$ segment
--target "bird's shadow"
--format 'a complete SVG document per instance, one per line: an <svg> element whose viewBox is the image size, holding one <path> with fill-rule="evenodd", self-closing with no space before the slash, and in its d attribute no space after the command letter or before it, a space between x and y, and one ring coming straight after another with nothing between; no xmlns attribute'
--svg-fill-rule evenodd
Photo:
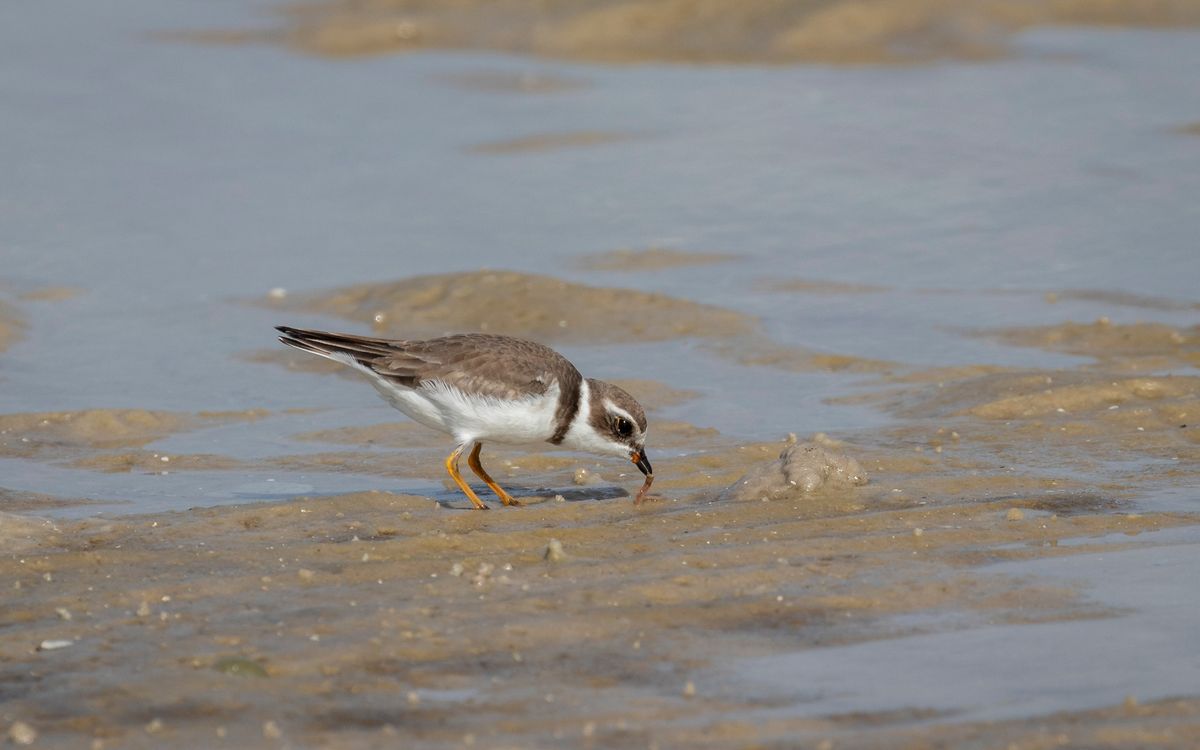
<svg viewBox="0 0 1200 750"><path fill-rule="evenodd" d="M580 487L565 490L549 488L535 488L519 486L509 486L509 493L523 506L532 506L556 502L559 496L566 502L582 502L601 501L630 496L629 490L618 486L602 486ZM428 493L439 506L451 510L473 510L474 506L458 490L447 490ZM472 488L489 507L502 507L500 500L485 488Z"/></svg>

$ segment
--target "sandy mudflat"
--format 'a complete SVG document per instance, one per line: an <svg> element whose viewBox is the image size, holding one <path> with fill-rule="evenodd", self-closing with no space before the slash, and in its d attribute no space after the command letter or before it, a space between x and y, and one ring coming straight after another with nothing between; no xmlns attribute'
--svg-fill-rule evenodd
<svg viewBox="0 0 1200 750"><path fill-rule="evenodd" d="M441 335L451 332L480 331L527 337L550 343L618 343L656 341L685 337L729 337L754 330L754 318L732 310L655 293L581 285L547 276L505 271L481 271L417 277L391 282L366 284L266 301L276 309L330 314L371 325L379 335L412 338Z"/></svg>
<svg viewBox="0 0 1200 750"><path fill-rule="evenodd" d="M737 256L732 254L690 251L661 247L652 247L643 249L623 249L586 255L581 257L577 264L581 268L588 270L637 272L653 271L690 266L699 266L731 262L737 260Z"/></svg>
<svg viewBox="0 0 1200 750"><path fill-rule="evenodd" d="M884 373L899 369L896 363L864 357L825 352L818 352L798 347L778 344L762 336L749 336L712 343L708 348L714 353L746 366L769 367L796 372L824 371L862 373Z"/></svg>
<svg viewBox="0 0 1200 750"><path fill-rule="evenodd" d="M0 678L6 722L21 721L50 746L151 747L166 744L330 747L727 746L918 747L1043 747L1050 736L1054 745L1191 748L1198 734L1194 699L1150 700L1013 721L973 722L935 705L814 717L769 692L736 690L723 675L745 660L986 626L1017 635L1030 625L1119 622L1129 612L1070 582L992 572L991 565L1095 556L1094 575L1165 533L1192 533L1196 514L1135 507L1130 498L1172 487L1195 486L1200 450L1195 423L1200 383L1194 376L1119 377L1086 364L1074 370L1022 372L984 366L878 374L860 398L897 416L894 427L864 434L746 443L709 428L669 421L652 423L657 501L635 508L629 496L640 479L630 468L567 455L495 451L487 465L527 506L473 513L449 494L432 498L379 491L142 516L71 521L0 515L0 533L13 552L0 558L7 626L0 630ZM7 416L7 435L42 459L96 462L207 420L254 419L255 413L212 415L103 411ZM315 430L298 437L338 450L270 459L280 468L441 477L438 439L407 423ZM995 332L1033 345L1105 352L1105 368L1126 371L1125 358L1170 357L1190 342L1190 332L1128 327L1123 348L1066 324L1035 332ZM651 403L691 397L653 382L629 384ZM0 495L18 511L46 498ZM1135 470L1142 460L1170 464L1152 473Z"/></svg>
<svg viewBox="0 0 1200 750"><path fill-rule="evenodd" d="M817 352L777 343L757 332L758 322L751 316L730 309L632 289L592 287L546 276L506 271L481 271L469 273L426 276L267 299L264 304L285 311L330 314L371 325L374 335L411 338L429 337L456 331L479 331L527 337L552 343L592 344L650 342L681 338L710 339L709 351L739 364L802 372L823 371L861 373L887 372L896 369L895 363L831 352ZM720 263L731 256L664 250L646 250L588 256L585 261L592 269L625 270L646 261L654 268ZM276 348L246 354L251 361L281 364L290 369L355 376L336 363Z"/></svg>
<svg viewBox="0 0 1200 750"><path fill-rule="evenodd" d="M617 132L588 130L574 132L548 133L476 144L466 149L471 153L489 155L515 154L597 146L620 142L636 138L636 135Z"/></svg>
<svg viewBox="0 0 1200 750"><path fill-rule="evenodd" d="M211 42L275 41L307 53L337 57L380 54L435 48L482 49L604 62L634 62L902 64L949 58L975 60L1004 56L1011 33L1034 26L1067 24L1105 26L1185 27L1200 25L1200 5L1194 0L1092 2L1088 0L1062 0L1046 3L1015 3L996 0L966 4L945 0L803 0L797 3L762 0L734 3L695 3L688 0L574 0L549 6L536 0L494 3L476 1L448 3L425 0L384 0L367 4L342 0L292 5L283 15L282 27L269 32L213 31L189 36Z"/></svg>
<svg viewBox="0 0 1200 750"><path fill-rule="evenodd" d="M829 281L806 279L764 279L758 287L764 291L775 292L785 292L811 294L867 294L887 291L887 287L875 285L853 284Z"/></svg>
<svg viewBox="0 0 1200 750"><path fill-rule="evenodd" d="M435 80L448 85L470 91L531 94L551 94L574 91L587 88L590 84L586 79L535 71L520 73L482 70L471 72L449 73L436 76Z"/></svg>
<svg viewBox="0 0 1200 750"><path fill-rule="evenodd" d="M83 460L114 451L139 448L173 434L215 425L260 419L266 416L265 411L252 409L232 412L204 412L193 414L135 409L92 409L83 411L0 414L0 457L31 458L42 460L70 459Z"/></svg>
<svg viewBox="0 0 1200 750"><path fill-rule="evenodd" d="M915 498L931 496L917 472L884 469L865 486L825 494L715 500L707 491L674 491L642 510L625 498L602 502L553 502L489 513L440 509L426 498L376 493L112 520L22 526L11 533L37 544L0 562L9 625L0 634L1 674L9 688L4 714L35 726L47 744L104 741L112 746L262 741L264 731L306 746L372 747L402 738L408 747L445 746L476 740L490 746L544 744L552 737L604 747L705 741L704 727L717 727L725 742L777 741L796 732L818 740L833 731L905 738L907 715L751 724L738 717L770 705L713 696L716 686L693 682L717 652L728 658L901 635L909 631L889 617L953 607L968 618L1005 623L1055 622L1116 615L1067 588L988 575L979 567L990 561L1123 549L1146 532L1196 522L1192 517L1154 513L1132 516L1068 495L1048 513L1035 492L992 501L946 497L920 507ZM1144 730L1177 720L1176 707L1158 717L1143 710L1114 714L1111 722ZM566 558L553 562L542 559L552 539L559 539ZM69 641L63 649L36 650L45 641ZM668 462L661 474L679 477L682 466ZM756 464L766 449L753 451L740 462Z"/></svg>
<svg viewBox="0 0 1200 750"><path fill-rule="evenodd" d="M0 746L60 748L912 748L1195 748L1199 743L1195 575L1200 566L1200 461L1196 239L1196 0L980 0L748 0L386 0L277 3L11 3L0 26L0 93L15 103L0 120L1 185L0 398ZM278 323L414 338L468 330L504 331L560 345L589 376L618 378L649 407L654 501L632 505L642 478L628 461L542 450L484 449L484 464L525 506L472 512L442 468L450 440L404 421L349 369L286 349L274 340ZM154 32L173 28L194 40L246 44L241 49L164 40Z"/></svg>
<svg viewBox="0 0 1200 750"><path fill-rule="evenodd" d="M1200 366L1200 326L1181 328L1155 323L1112 324L1106 317L1091 323L1066 322L1058 325L1011 329L984 333L1006 343L1092 357L1102 363L1118 364L1126 369L1161 369L1165 367Z"/></svg>
<svg viewBox="0 0 1200 750"><path fill-rule="evenodd" d="M24 328L23 320L12 306L0 301L0 353L19 340Z"/></svg>
<svg viewBox="0 0 1200 750"><path fill-rule="evenodd" d="M1054 303L1063 300L1080 300L1097 302L1105 304L1150 310L1175 311L1200 310L1200 303L1108 290L1078 289L1069 289L1061 291L1045 293L1044 298L1047 302Z"/></svg>

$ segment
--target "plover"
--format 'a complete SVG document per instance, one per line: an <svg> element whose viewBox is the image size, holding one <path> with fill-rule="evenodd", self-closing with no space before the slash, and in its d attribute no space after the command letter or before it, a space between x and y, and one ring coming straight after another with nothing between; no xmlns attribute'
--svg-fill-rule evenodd
<svg viewBox="0 0 1200 750"><path fill-rule="evenodd" d="M564 448L628 458L646 477L633 502L640 504L645 498L654 477L645 449L647 422L642 406L623 389L603 381L583 377L571 362L554 350L536 342L501 335L461 334L425 340L391 340L278 326L281 343L342 363L363 373L387 402L420 424L452 435L457 445L444 462L449 475L477 509L488 508L460 475L457 462L469 448L468 465L507 506L520 504L491 478L479 460L484 442L523 445L547 443Z"/></svg>

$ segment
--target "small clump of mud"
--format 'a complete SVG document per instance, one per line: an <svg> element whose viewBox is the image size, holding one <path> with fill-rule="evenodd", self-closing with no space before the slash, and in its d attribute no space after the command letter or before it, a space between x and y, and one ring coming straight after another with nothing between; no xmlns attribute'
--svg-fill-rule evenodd
<svg viewBox="0 0 1200 750"><path fill-rule="evenodd" d="M690 266L709 265L735 261L739 256L723 253L698 252L659 247L653 247L644 249L622 249L583 256L576 265L585 270L640 272L663 270Z"/></svg>
<svg viewBox="0 0 1200 750"><path fill-rule="evenodd" d="M749 333L755 326L754 318L735 311L660 294L624 289L592 287L545 276L512 272L481 271L415 277L393 282L355 285L329 291L267 299L268 305L284 310L329 314L372 325L376 333L411 338L428 337L461 332L491 332L526 337L548 343L620 343L658 341L686 337L728 337Z"/></svg>
<svg viewBox="0 0 1200 750"><path fill-rule="evenodd" d="M812 494L822 490L846 489L864 485L868 482L868 476L856 459L833 450L820 442L791 442L784 448L777 459L753 469L725 491L724 498L735 500L772 500Z"/></svg>

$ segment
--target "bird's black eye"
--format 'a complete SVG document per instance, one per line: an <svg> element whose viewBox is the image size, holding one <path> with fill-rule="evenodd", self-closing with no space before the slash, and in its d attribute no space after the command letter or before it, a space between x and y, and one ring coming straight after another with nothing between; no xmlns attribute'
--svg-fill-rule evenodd
<svg viewBox="0 0 1200 750"><path fill-rule="evenodd" d="M633 431L633 426L631 422L623 417L616 417L614 424L617 432L621 437L628 437L632 435Z"/></svg>

